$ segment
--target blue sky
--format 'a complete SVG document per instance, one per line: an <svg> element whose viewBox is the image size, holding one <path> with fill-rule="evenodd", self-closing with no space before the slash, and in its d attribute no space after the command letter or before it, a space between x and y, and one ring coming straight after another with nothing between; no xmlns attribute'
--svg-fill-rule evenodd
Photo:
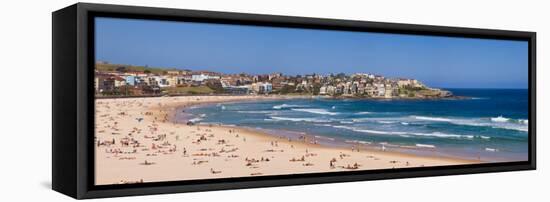
<svg viewBox="0 0 550 202"><path fill-rule="evenodd" d="M228 73L244 73L257 74L279 72L289 75L316 73L320 74L335 73L354 73L359 72L380 74L389 77L402 77L419 79L430 86L453 88L527 88L528 74L528 42L497 40L460 38L357 32L233 25L107 18L96 18L96 59L116 64L145 65L159 67L171 67L196 70L205 70Z"/></svg>

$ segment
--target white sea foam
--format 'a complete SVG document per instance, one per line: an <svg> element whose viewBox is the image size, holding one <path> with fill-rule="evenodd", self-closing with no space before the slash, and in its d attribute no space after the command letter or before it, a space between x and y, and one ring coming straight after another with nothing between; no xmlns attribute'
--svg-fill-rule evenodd
<svg viewBox="0 0 550 202"><path fill-rule="evenodd" d="M272 111L235 111L239 113L252 114L268 114L274 112Z"/></svg>
<svg viewBox="0 0 550 202"><path fill-rule="evenodd" d="M314 136L315 138L328 140L333 141L336 139L322 136Z"/></svg>
<svg viewBox="0 0 550 202"><path fill-rule="evenodd" d="M281 105L277 105L273 106L273 109L283 109L287 108L300 107L305 107L302 105L295 105L283 104Z"/></svg>
<svg viewBox="0 0 550 202"><path fill-rule="evenodd" d="M519 119L518 121L523 124L528 125L528 120L526 119Z"/></svg>
<svg viewBox="0 0 550 202"><path fill-rule="evenodd" d="M346 143L352 143L367 144L372 144L372 142L365 141L353 140L345 140Z"/></svg>
<svg viewBox="0 0 550 202"><path fill-rule="evenodd" d="M334 125L331 127L344 129L353 130L354 128L355 127L346 126L336 125Z"/></svg>
<svg viewBox="0 0 550 202"><path fill-rule="evenodd" d="M501 129L515 130L524 132L528 132L528 128L525 126L506 125L502 125L498 126L491 126L492 128Z"/></svg>
<svg viewBox="0 0 550 202"><path fill-rule="evenodd" d="M485 151L494 152L498 152L498 149L492 148L485 148Z"/></svg>
<svg viewBox="0 0 550 202"><path fill-rule="evenodd" d="M493 120L489 121L482 119L473 119L471 120L462 120L452 121L451 123L459 125L478 126L485 127L489 127L497 129L503 129L520 131L524 132L528 132L528 127L526 124L522 124L517 122L507 121L501 121L504 119L497 119L497 121ZM506 119L508 118L503 118Z"/></svg>
<svg viewBox="0 0 550 202"><path fill-rule="evenodd" d="M402 121L410 121L410 118L408 117L365 117L363 118L356 118L351 120L354 122L369 122L386 123L396 123Z"/></svg>
<svg viewBox="0 0 550 202"><path fill-rule="evenodd" d="M432 121L447 122L451 122L452 120L447 118L435 117L419 116L411 116L414 118L420 120Z"/></svg>
<svg viewBox="0 0 550 202"><path fill-rule="evenodd" d="M427 121L442 122L446 122L457 125L475 126L480 127L489 127L497 129L502 129L515 130L519 131L528 132L527 124L521 124L521 121L514 123L511 119L500 116L487 119L488 118L475 118L469 119L447 118L439 117L417 116L410 116L413 118L419 120Z"/></svg>
<svg viewBox="0 0 550 202"><path fill-rule="evenodd" d="M364 141L357 141L358 143L363 144L372 144L372 142Z"/></svg>
<svg viewBox="0 0 550 202"><path fill-rule="evenodd" d="M337 125L332 127L337 128L351 130L357 132L367 133L371 134L388 135L398 135L402 137L420 136L429 137L449 138L462 139L472 139L475 137L472 135L464 135L452 134L437 132L428 133L412 132L389 131L386 131L374 130L362 128L347 126L345 126Z"/></svg>
<svg viewBox="0 0 550 202"><path fill-rule="evenodd" d="M423 144L416 144L416 147L427 148L435 148L435 145Z"/></svg>
<svg viewBox="0 0 550 202"><path fill-rule="evenodd" d="M373 112L364 111L362 112L357 112L354 114L359 115L370 114Z"/></svg>
<svg viewBox="0 0 550 202"><path fill-rule="evenodd" d="M497 129L503 129L520 131L524 132L528 132L528 120L524 119L520 119L514 120L502 117L502 119L498 118L492 120L491 118L458 118L442 117L420 116L411 116L378 118L374 117L364 118L360 118L352 119L352 121L357 123L368 122L388 123L393 122L395 123L400 122L401 125L409 125L417 121L430 122L443 122L452 124L456 125L460 125L480 127L489 127ZM503 122L504 119L509 120Z"/></svg>
<svg viewBox="0 0 550 202"><path fill-rule="evenodd" d="M199 122L203 120L202 118L194 118L192 119L191 119L188 121L194 123Z"/></svg>
<svg viewBox="0 0 550 202"><path fill-rule="evenodd" d="M392 124L397 122L394 121L377 121L378 123L387 124Z"/></svg>
<svg viewBox="0 0 550 202"><path fill-rule="evenodd" d="M475 137L472 135L466 135L450 134L438 132L434 132L430 133L410 133L417 136L440 137L441 138L461 138L472 139Z"/></svg>
<svg viewBox="0 0 550 202"><path fill-rule="evenodd" d="M335 115L340 114L335 112L330 112L324 109L312 108L293 108L290 110L297 111L311 113L317 114L328 115Z"/></svg>
<svg viewBox="0 0 550 202"><path fill-rule="evenodd" d="M507 118L506 118L502 116L497 116L499 117L495 117L491 118L491 121L496 122L507 122L511 119Z"/></svg>
<svg viewBox="0 0 550 202"><path fill-rule="evenodd" d="M397 117L386 118L378 117L370 117L368 118L356 118L351 120L354 122L370 122L387 121L393 121L393 122L401 120L403 118Z"/></svg>
<svg viewBox="0 0 550 202"><path fill-rule="evenodd" d="M282 117L273 116L270 118L274 120L285 121L302 122L310 122L319 123L328 122L330 121L320 119L310 118L300 118Z"/></svg>
<svg viewBox="0 0 550 202"><path fill-rule="evenodd" d="M359 132L369 133L374 134L393 135L405 135L408 133L404 132L390 131L379 131L375 130L361 129L354 129L354 131Z"/></svg>

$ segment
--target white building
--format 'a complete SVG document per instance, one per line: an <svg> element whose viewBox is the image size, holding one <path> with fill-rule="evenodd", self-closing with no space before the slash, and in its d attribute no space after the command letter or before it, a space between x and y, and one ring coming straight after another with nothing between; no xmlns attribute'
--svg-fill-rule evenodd
<svg viewBox="0 0 550 202"><path fill-rule="evenodd" d="M411 87L420 88L425 87L421 82L415 79L400 79L397 81L397 85L400 87L404 87L407 86Z"/></svg>
<svg viewBox="0 0 550 202"><path fill-rule="evenodd" d="M327 87L325 86L323 86L321 87L320 88L319 94L321 95L325 95L328 94L327 91Z"/></svg>
<svg viewBox="0 0 550 202"><path fill-rule="evenodd" d="M375 85L377 93L375 94L380 97L384 97L386 93L385 85L380 83L376 83L373 85Z"/></svg>
<svg viewBox="0 0 550 202"><path fill-rule="evenodd" d="M264 94L272 92L273 88L271 83L266 83L268 82L263 83L259 82L257 83L253 83L251 87L252 87L252 91L258 94Z"/></svg>
<svg viewBox="0 0 550 202"><path fill-rule="evenodd" d="M191 80L194 81L201 82L205 80L212 79L220 79L220 76L212 76L204 74L200 74L196 75L192 75L192 76Z"/></svg>

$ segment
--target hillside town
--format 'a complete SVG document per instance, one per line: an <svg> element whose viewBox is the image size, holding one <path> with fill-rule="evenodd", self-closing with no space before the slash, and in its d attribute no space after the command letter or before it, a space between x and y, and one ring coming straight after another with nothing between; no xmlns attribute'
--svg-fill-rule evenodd
<svg viewBox="0 0 550 202"><path fill-rule="evenodd" d="M385 78L384 76L366 73L356 73L348 75L343 73L324 75L317 74L295 75L284 75L280 73L263 74L255 75L243 73L239 74L227 74L216 72L173 69L158 69L154 71L144 68L140 70L132 66L114 65L102 63L101 68L96 64L94 84L96 97L106 96L110 97L123 96L155 96L178 95L215 94L240 95L247 94L311 95L358 98L380 98L384 99L401 98L447 98L453 96L451 92L440 89L428 87L418 80L409 78Z"/></svg>

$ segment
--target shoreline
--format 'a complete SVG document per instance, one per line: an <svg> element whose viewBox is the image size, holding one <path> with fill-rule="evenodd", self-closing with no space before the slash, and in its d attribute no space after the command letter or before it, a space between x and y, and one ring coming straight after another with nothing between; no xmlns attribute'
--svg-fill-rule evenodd
<svg viewBox="0 0 550 202"><path fill-rule="evenodd" d="M313 145L330 148L345 149L349 150L353 148L370 151L371 152L386 152L417 157L440 158L446 158L454 160L478 163L485 163L486 161L475 159L475 157L470 158L459 156L455 156L439 152L434 149L411 146L403 146L386 143L377 145L372 142L353 140L337 137L329 137L317 134L308 134L304 132L278 129L255 128L247 126L240 126L221 123L211 123L198 121L196 122L191 119L184 119L181 121L177 118L171 115L171 121L177 124L187 124L191 122L196 125L205 126L223 127L237 129L245 129L263 135L275 138L299 140L304 142L308 142ZM176 111L184 110L189 108L202 107L224 103L224 104L250 102L259 102L256 100L252 101L246 100L236 101L215 102L196 104L184 107L177 107ZM292 99L313 99L311 98L293 97ZM267 99L262 101L280 100L282 99ZM196 115L184 111L183 114L190 115ZM307 137L307 139L298 138L296 137ZM290 98L281 98L285 100Z"/></svg>
<svg viewBox="0 0 550 202"><path fill-rule="evenodd" d="M277 175L326 172L343 172L349 170L367 170L482 163L484 162L444 157L427 157L390 151L378 151L365 149L355 150L309 143L307 138L302 141L282 139L263 132L240 127L209 125L187 125L170 121L179 110L201 104L210 104L265 99L313 98L310 96L302 97L286 96L180 96L174 97L125 98L96 99L95 161L96 171L95 185L127 183L137 183L167 181L222 178L241 177L264 175Z"/></svg>
<svg viewBox="0 0 550 202"><path fill-rule="evenodd" d="M381 97L372 97L350 96L336 96L324 95L302 94L279 94L257 95L253 95L249 94L245 95L225 94L197 94L199 95L185 94L180 95L178 94L168 94L164 95L152 95L130 96L99 96L95 95L94 99L115 99L138 98L149 98L172 97L191 97L195 96L214 97L218 96L235 97L248 96L269 97L282 96L280 97L292 98L296 97L297 98L301 97L306 98L315 98L336 99L334 100L342 99L365 100L458 100L473 99L474 97L463 96L459 96L455 95L447 97L401 97L397 96L389 98Z"/></svg>

